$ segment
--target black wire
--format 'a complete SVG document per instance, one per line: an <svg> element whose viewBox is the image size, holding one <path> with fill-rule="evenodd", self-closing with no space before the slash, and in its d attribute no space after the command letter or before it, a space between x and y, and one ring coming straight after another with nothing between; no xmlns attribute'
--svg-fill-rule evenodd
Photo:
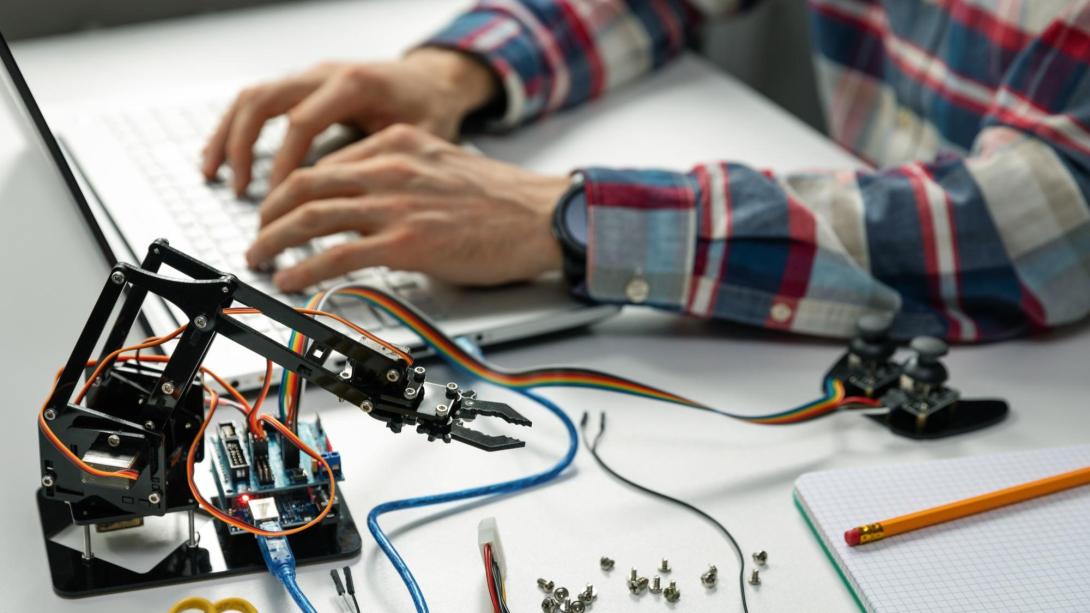
<svg viewBox="0 0 1090 613"><path fill-rule="evenodd" d="M600 414L600 430L591 443L586 431L589 414L584 413L581 423L584 444L599 466L606 472L616 479L635 489L652 496L682 507L696 514L712 524L724 535L734 550L739 559L739 588L743 611L748 613L748 608L744 583L745 561L741 548L731 532L721 523L706 512L689 503L639 484L623 476L614 470L602 459L597 450L606 429L605 413Z"/></svg>
<svg viewBox="0 0 1090 613"><path fill-rule="evenodd" d="M493 557L492 564L492 570L493 584L497 595L497 599L500 605L500 609L501 613L510 613L505 597L503 589L503 581L501 572L498 564Z"/></svg>

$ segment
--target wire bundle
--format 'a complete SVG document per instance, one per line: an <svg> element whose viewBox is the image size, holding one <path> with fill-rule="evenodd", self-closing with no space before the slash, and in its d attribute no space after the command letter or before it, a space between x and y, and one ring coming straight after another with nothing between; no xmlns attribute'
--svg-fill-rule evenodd
<svg viewBox="0 0 1090 613"><path fill-rule="evenodd" d="M506 600L506 594L505 579L498 563L493 557L493 550L491 544L486 544L483 548L486 580L490 598L493 607L494 613L510 613Z"/></svg>

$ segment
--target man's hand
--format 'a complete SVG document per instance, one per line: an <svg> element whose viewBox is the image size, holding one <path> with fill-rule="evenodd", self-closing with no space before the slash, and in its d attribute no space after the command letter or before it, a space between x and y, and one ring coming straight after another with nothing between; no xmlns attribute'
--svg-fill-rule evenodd
<svg viewBox="0 0 1090 613"><path fill-rule="evenodd" d="M298 75L244 90L227 111L203 152L202 172L211 181L225 160L233 171L233 188L241 197L251 181L254 145L265 123L272 118L286 114L289 129L271 170L270 185L274 187L303 162L316 136L332 125L340 123L352 125L367 133L374 133L396 123L410 124L449 140L455 137L465 116L487 103L496 93L495 79L484 65L460 53L423 47L394 62L362 64L324 64Z"/></svg>
<svg viewBox="0 0 1090 613"><path fill-rule="evenodd" d="M283 291L295 291L360 268L378 265L423 272L442 280L464 285L491 285L529 279L562 266L561 250L551 231L552 211L569 184L568 177L547 177L471 153L419 128L399 123L334 154L312 168L296 170L272 192L261 206L261 231L246 256L250 266L260 266L288 247L300 245L315 237L356 230L361 237L322 252L274 275L274 283Z"/></svg>

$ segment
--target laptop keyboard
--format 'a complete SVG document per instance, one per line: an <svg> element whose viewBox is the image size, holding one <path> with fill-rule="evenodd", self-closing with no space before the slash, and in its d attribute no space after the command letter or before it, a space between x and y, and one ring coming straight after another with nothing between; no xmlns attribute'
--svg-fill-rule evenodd
<svg viewBox="0 0 1090 613"><path fill-rule="evenodd" d="M271 273L249 270L243 256L257 233L259 205L268 188L268 177L277 145L283 138L285 122L276 118L267 124L255 148L253 180L246 199L237 199L230 187L229 169L221 171L222 180L211 184L205 181L199 170L200 151L219 119L226 104L211 102L174 108L144 109L107 114L102 117L103 122L130 154L172 218L176 221L182 240L179 247L212 266L235 275L244 282L287 303L302 306L307 295L280 293L271 282ZM425 277L421 274L371 267L324 282L310 291L328 288L344 282L362 283L385 290L413 303L436 319L444 319L444 314L428 297ZM332 310L372 331L388 330L400 325L384 312L351 299L332 301ZM304 246L287 250L277 258L273 269L288 267L331 245L351 239L354 235L347 233L319 238ZM254 318L254 328L285 343L288 335L284 328L264 318Z"/></svg>

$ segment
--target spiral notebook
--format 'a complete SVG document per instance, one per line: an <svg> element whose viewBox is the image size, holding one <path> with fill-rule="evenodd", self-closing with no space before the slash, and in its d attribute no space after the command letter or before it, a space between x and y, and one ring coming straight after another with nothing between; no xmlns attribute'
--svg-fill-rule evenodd
<svg viewBox="0 0 1090 613"><path fill-rule="evenodd" d="M1090 465L1090 445L916 463L806 473L795 482L795 502L863 610L882 613L1043 612L1090 611L1090 486L1081 487L853 548L846 545L842 533L851 528Z"/></svg>

